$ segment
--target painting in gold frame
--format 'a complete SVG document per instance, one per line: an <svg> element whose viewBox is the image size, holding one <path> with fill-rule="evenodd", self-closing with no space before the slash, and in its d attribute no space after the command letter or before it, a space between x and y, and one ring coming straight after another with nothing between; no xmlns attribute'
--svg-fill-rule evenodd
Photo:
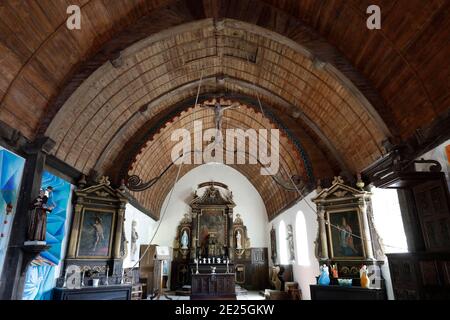
<svg viewBox="0 0 450 320"><path fill-rule="evenodd" d="M202 209L198 221L198 227L199 243L201 248L207 248L211 236L214 236L217 247L216 249L220 249L227 244L227 217L223 209ZM206 255L206 251L202 254Z"/></svg>
<svg viewBox="0 0 450 320"><path fill-rule="evenodd" d="M343 210L327 211L327 219L330 223L328 225L328 235L330 248L331 258L338 260L343 260L364 259L365 253L362 238L362 225L358 209L347 209Z"/></svg>
<svg viewBox="0 0 450 320"><path fill-rule="evenodd" d="M78 239L77 254L77 258L107 258L111 257L113 234L115 219L115 212L113 211L96 209L84 208L82 212Z"/></svg>

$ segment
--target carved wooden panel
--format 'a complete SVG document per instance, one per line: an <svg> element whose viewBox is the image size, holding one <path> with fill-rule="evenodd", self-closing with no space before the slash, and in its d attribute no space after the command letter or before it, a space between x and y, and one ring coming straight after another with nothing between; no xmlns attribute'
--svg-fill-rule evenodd
<svg viewBox="0 0 450 320"><path fill-rule="evenodd" d="M447 191L445 181L441 180L435 180L416 186L413 190L418 214L426 247L430 250L438 250L450 248L450 214Z"/></svg>
<svg viewBox="0 0 450 320"><path fill-rule="evenodd" d="M212 297L235 297L235 283L234 274L230 273L230 274L192 274L191 298Z"/></svg>
<svg viewBox="0 0 450 320"><path fill-rule="evenodd" d="M436 263L435 261L421 261L419 262L420 268L420 272L422 277L422 281L424 285L439 285L439 281L437 268Z"/></svg>
<svg viewBox="0 0 450 320"><path fill-rule="evenodd" d="M450 283L449 279L450 253L423 253L415 253L387 254L388 258L395 298L398 300L435 299L450 299Z"/></svg>

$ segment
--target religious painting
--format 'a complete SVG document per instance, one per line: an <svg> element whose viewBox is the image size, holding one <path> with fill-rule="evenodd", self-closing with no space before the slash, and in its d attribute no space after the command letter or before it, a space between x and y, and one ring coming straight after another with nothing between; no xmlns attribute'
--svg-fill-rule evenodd
<svg viewBox="0 0 450 320"><path fill-rule="evenodd" d="M227 218L224 214L223 210L217 210L210 209L206 210L202 210L202 213L199 217L199 240L201 248L204 250L203 255L212 256L221 255L223 246L228 242L226 242L227 222Z"/></svg>
<svg viewBox="0 0 450 320"><path fill-rule="evenodd" d="M447 144L445 147L446 165L444 171L446 174L448 185L450 189L450 144Z"/></svg>
<svg viewBox="0 0 450 320"><path fill-rule="evenodd" d="M0 274L2 274L3 264L5 260L10 236L15 215L22 177L25 161L25 159L5 149L0 146L0 222Z"/></svg>
<svg viewBox="0 0 450 320"><path fill-rule="evenodd" d="M338 259L345 259L364 258L364 250L361 238L361 224L358 212L355 208L355 210L333 211L328 212L328 221L331 223L327 225L331 251L331 258Z"/></svg>
<svg viewBox="0 0 450 320"><path fill-rule="evenodd" d="M276 236L276 232L273 226L270 232L271 253L271 257L272 261L275 265L276 262L277 256L277 251Z"/></svg>
<svg viewBox="0 0 450 320"><path fill-rule="evenodd" d="M93 257L98 258L109 257L111 254L112 232L114 220L114 212L108 211L101 211L86 209L82 213L81 231L80 229L78 248L78 257Z"/></svg>

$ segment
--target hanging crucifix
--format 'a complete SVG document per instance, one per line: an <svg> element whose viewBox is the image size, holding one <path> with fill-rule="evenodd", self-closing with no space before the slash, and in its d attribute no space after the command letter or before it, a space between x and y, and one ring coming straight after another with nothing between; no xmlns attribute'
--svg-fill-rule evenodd
<svg viewBox="0 0 450 320"><path fill-rule="evenodd" d="M203 103L202 107L212 108L214 111L214 115L215 129L221 132L222 126L222 120L224 111L228 109L235 108L239 108L239 103L235 102L230 104L231 103L225 103L222 101L220 102L215 99L211 102L207 102Z"/></svg>

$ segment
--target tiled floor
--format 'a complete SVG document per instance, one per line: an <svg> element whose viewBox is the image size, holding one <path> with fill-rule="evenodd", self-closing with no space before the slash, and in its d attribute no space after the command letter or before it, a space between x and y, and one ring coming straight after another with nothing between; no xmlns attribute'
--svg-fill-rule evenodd
<svg viewBox="0 0 450 320"><path fill-rule="evenodd" d="M247 291L247 293L245 294L241 294L237 296L237 300L264 300L264 297L260 295L258 291ZM167 296L173 300L190 300L190 297L188 296L183 296L169 295ZM162 300L167 300L167 298L163 296L159 299Z"/></svg>

